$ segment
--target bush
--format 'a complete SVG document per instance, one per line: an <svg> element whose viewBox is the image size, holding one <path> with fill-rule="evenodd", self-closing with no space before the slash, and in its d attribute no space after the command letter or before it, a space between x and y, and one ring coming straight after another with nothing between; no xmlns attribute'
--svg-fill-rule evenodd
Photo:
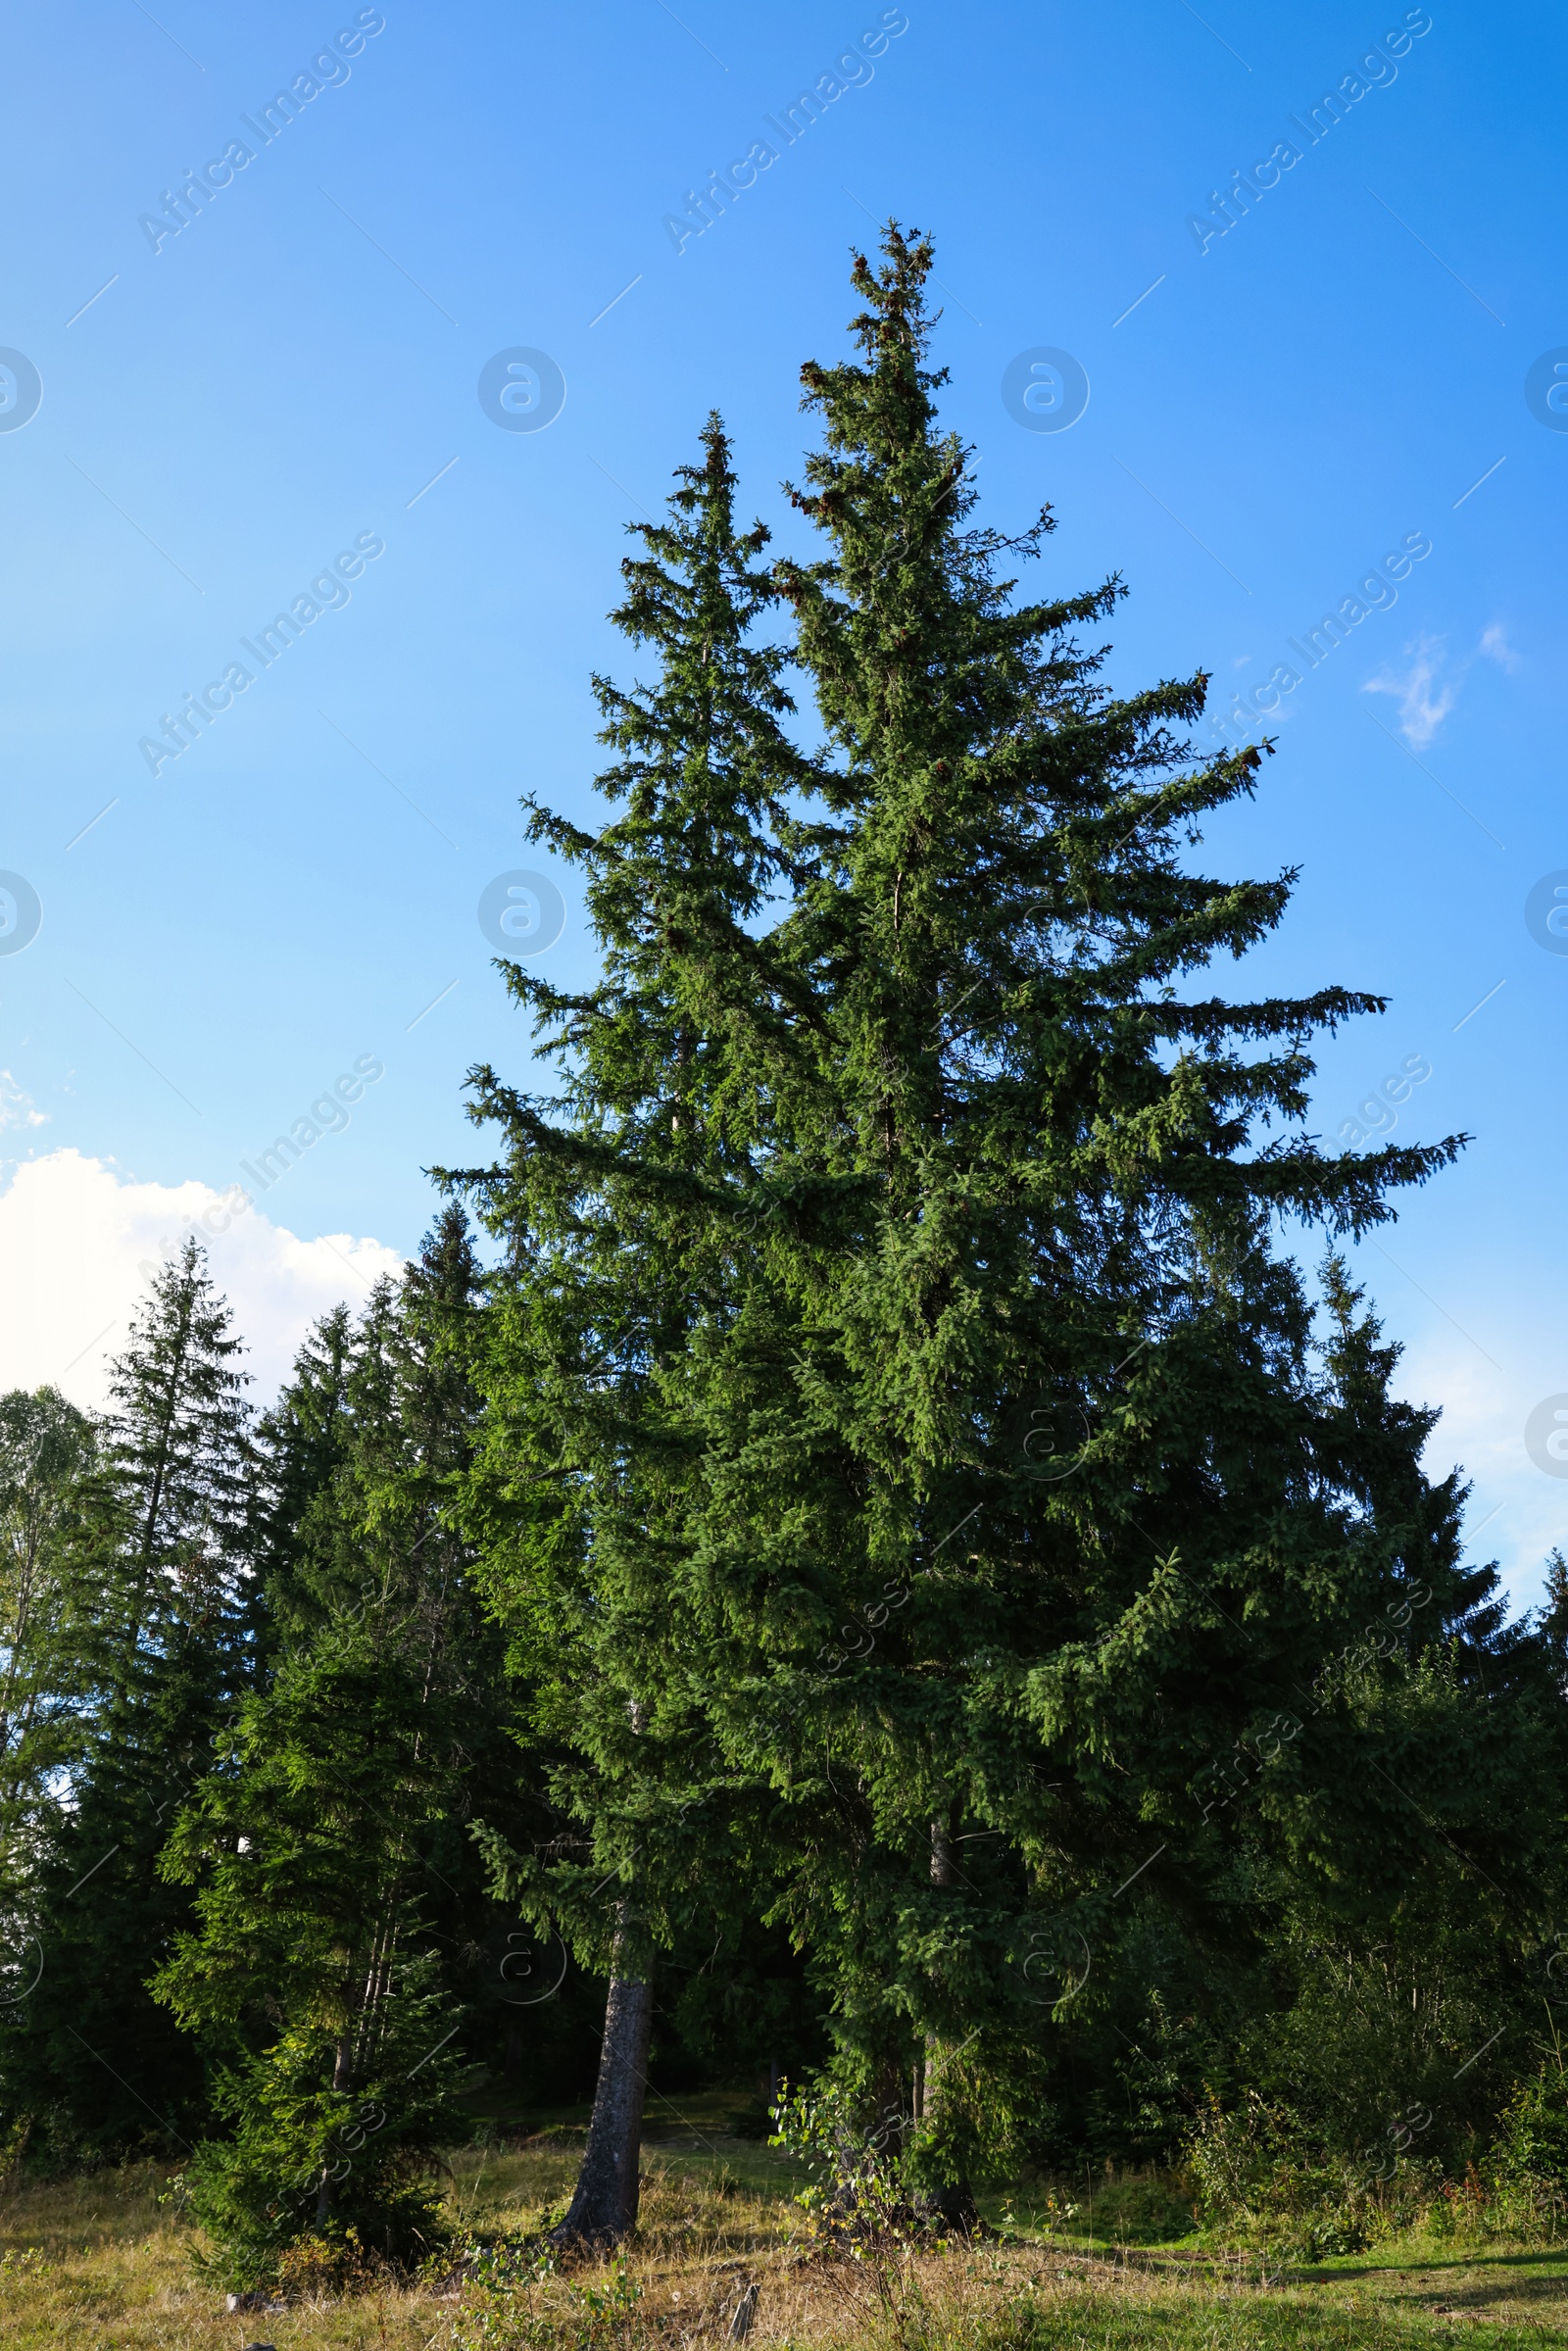
<svg viewBox="0 0 1568 2351"><path fill-rule="evenodd" d="M1351 2254L1414 2225L1430 2206L1438 2185L1430 2170L1402 2155L1378 2166L1324 2149L1291 2109L1268 2102L1250 2089L1239 2107L1225 2111L1215 2100L1200 2119L1187 2147L1188 2161L1207 2218L1306 2260Z"/></svg>
<svg viewBox="0 0 1568 2351"><path fill-rule="evenodd" d="M1224 2111L1215 2101L1200 2121L1187 2151L1207 2217L1246 2237L1270 2243L1307 2260L1358 2252L1396 2235L1415 2234L1456 2241L1556 2242L1568 2232L1568 2078L1554 2066L1517 2086L1505 2111L1496 2144L1481 2167L1470 2160L1459 2178L1445 2177L1440 2163L1398 2153L1378 2164L1326 2151L1293 2111L1249 2092L1239 2107Z"/></svg>
<svg viewBox="0 0 1568 2351"><path fill-rule="evenodd" d="M839 2244L905 2241L923 2228L905 2180L894 2129L866 2130L843 2085L821 2081L809 2090L784 2085L772 2111L777 2129L768 2143L785 2148L817 2175L812 2184L794 2198L808 2219L808 2242Z"/></svg>
<svg viewBox="0 0 1568 2351"><path fill-rule="evenodd" d="M440 2146L466 2134L450 2099L463 2064L440 2048L443 2005L432 1984L433 1961L410 1962L395 1999L385 2003L382 2037L355 2093L332 2090L336 2029L323 2023L287 2033L276 2045L219 2078L214 2104L235 2124L232 2139L205 2142L195 2150L183 2182L190 2207L219 2249L200 2261L234 2291L292 2285L349 2286L371 2268L413 2271L449 2240L438 2180Z"/></svg>
<svg viewBox="0 0 1568 2351"><path fill-rule="evenodd" d="M1520 2082L1504 2113L1493 2164L1499 2180L1533 2186L1549 2191L1568 2191L1568 2082L1560 2064L1544 2067L1534 2080Z"/></svg>

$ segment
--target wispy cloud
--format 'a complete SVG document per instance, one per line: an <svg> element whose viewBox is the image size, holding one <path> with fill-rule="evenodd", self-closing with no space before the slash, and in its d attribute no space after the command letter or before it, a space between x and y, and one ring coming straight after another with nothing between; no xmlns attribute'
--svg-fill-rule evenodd
<svg viewBox="0 0 1568 2351"><path fill-rule="evenodd" d="M1436 685L1444 658L1443 640L1423 636L1404 650L1412 659L1410 668L1401 675L1387 671L1365 682L1361 691L1391 695L1398 701L1400 730L1413 749L1428 746L1454 705L1457 689L1453 684Z"/></svg>
<svg viewBox="0 0 1568 2351"><path fill-rule="evenodd" d="M1480 651L1510 674L1516 673L1522 666L1521 656L1508 644L1505 626L1500 622L1494 622L1485 629L1480 640Z"/></svg>
<svg viewBox="0 0 1568 2351"><path fill-rule="evenodd" d="M7 1069L0 1069L0 1129L8 1127L35 1127L46 1123L47 1114L38 1110L30 1098Z"/></svg>

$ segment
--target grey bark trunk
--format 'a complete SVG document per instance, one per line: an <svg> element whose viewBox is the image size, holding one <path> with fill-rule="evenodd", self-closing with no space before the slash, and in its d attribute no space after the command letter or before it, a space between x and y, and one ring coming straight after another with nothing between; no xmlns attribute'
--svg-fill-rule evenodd
<svg viewBox="0 0 1568 2351"><path fill-rule="evenodd" d="M335 2092L344 2092L350 2088L352 2081L352 2039L347 2033L339 2038L336 2046L332 2087ZM330 2177L324 2173L318 2189L316 2215L318 2227L323 2226L329 2216L332 2203L332 2182Z"/></svg>
<svg viewBox="0 0 1568 2351"><path fill-rule="evenodd" d="M965 2235L977 2227L979 2216L969 2180L961 2175L957 2180L927 2192L929 2206L945 2225ZM934 2036L927 2041L920 2066L917 2099L922 2124L928 2129L939 2124L942 2099L942 2078L945 2044ZM930 1874L933 1886L955 1889L962 1883L955 1852L953 1837L947 1822L932 1821Z"/></svg>
<svg viewBox="0 0 1568 2351"><path fill-rule="evenodd" d="M635 2229L638 2215L641 2136L651 2027L652 1982L614 1975L610 1984L597 2088L584 2156L568 2213L553 2233L553 2242L601 2248L620 2241Z"/></svg>

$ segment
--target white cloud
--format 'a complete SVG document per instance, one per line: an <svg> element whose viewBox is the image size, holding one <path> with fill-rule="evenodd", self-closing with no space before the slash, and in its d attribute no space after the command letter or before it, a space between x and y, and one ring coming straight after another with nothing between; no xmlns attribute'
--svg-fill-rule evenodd
<svg viewBox="0 0 1568 2351"><path fill-rule="evenodd" d="M20 1163L0 1200L0 1390L53 1383L77 1404L91 1409L107 1402L108 1360L124 1346L132 1313L147 1292L142 1266L159 1262L193 1227L209 1253L214 1279L232 1308L235 1332L246 1344L253 1397L265 1401L285 1377L308 1325L342 1298L361 1305L376 1276L401 1272L402 1256L374 1239L336 1235L304 1241L253 1208L231 1215L233 1200L195 1180L172 1186L127 1181L110 1163L65 1149Z"/></svg>
<svg viewBox="0 0 1568 2351"><path fill-rule="evenodd" d="M1386 672L1364 683L1361 691L1394 695L1399 702L1399 726L1410 746L1420 749L1430 743L1456 700L1456 687L1446 683L1435 694L1431 691L1444 659L1442 641L1424 636L1404 650L1414 657L1411 668L1402 676Z"/></svg>
<svg viewBox="0 0 1568 2351"><path fill-rule="evenodd" d="M16 1081L9 1069L0 1069L0 1129L10 1126L36 1127L46 1122L47 1114L39 1111L31 1099Z"/></svg>
<svg viewBox="0 0 1568 2351"><path fill-rule="evenodd" d="M1504 624L1494 621L1485 629L1480 640L1480 651L1494 661L1509 674L1517 673L1522 665L1521 658L1508 643Z"/></svg>
<svg viewBox="0 0 1568 2351"><path fill-rule="evenodd" d="M1542 1473L1526 1451L1523 1430L1532 1406L1563 1382L1560 1365L1537 1347L1531 1336L1519 1337L1514 1350L1525 1359L1508 1375L1495 1370L1472 1341L1433 1325L1414 1336L1394 1382L1395 1392L1416 1402L1442 1405L1442 1415L1424 1453L1424 1467L1436 1479L1457 1466L1474 1489L1465 1514L1467 1566L1497 1559L1513 1609L1539 1604L1545 1561L1553 1545L1564 1542L1564 1484Z"/></svg>

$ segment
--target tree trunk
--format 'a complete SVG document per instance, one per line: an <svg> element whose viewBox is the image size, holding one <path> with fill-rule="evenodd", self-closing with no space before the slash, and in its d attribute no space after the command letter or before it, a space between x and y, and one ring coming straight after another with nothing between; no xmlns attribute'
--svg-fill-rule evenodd
<svg viewBox="0 0 1568 2351"><path fill-rule="evenodd" d="M977 2226L979 2217L969 2180L961 2175L956 2180L928 2191L925 2199L933 2218L958 2232L969 2235ZM940 2125L943 2066L947 2045L934 2036L927 2040L919 2070L916 2097L921 2123L926 2131ZM961 1882L950 1828L944 1821L931 1822L930 1881L937 1886L956 1889Z"/></svg>
<svg viewBox="0 0 1568 2351"><path fill-rule="evenodd" d="M352 2080L352 2038L346 2033L338 2038L335 2053L332 2086L333 2092L345 2092L350 2088ZM318 2228L323 2227L329 2216L332 2203L332 2180L329 2172L324 2171L318 2188L316 2214Z"/></svg>
<svg viewBox="0 0 1568 2351"><path fill-rule="evenodd" d="M598 2083L583 2161L568 2213L553 2233L553 2242L600 2248L618 2242L635 2229L638 2214L641 2136L651 2027L652 1981L630 1979L615 1973L610 1983ZM615 1958L620 1958L625 1940L617 1935Z"/></svg>

